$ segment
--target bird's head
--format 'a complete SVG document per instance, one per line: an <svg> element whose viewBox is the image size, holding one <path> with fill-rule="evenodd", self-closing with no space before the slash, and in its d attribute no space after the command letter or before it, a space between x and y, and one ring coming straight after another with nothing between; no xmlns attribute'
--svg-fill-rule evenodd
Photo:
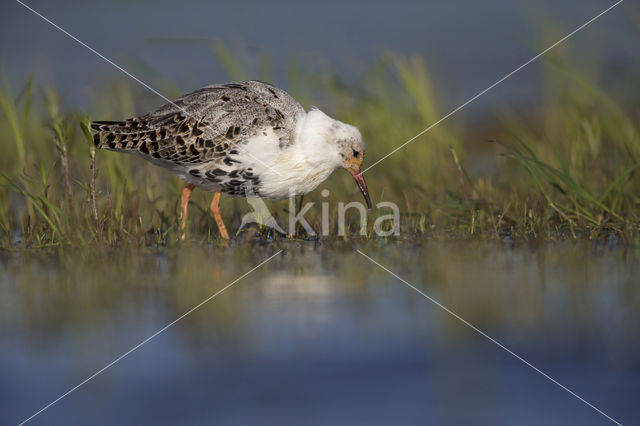
<svg viewBox="0 0 640 426"><path fill-rule="evenodd" d="M366 183L362 175L362 165L365 153L365 144L361 134L357 127L342 122L329 117L321 111L314 108L309 112L308 121L304 128L309 132L308 137L315 149L321 149L325 154L318 157L331 162L334 168L342 167L352 175L364 197L366 201L368 208L372 207Z"/></svg>
<svg viewBox="0 0 640 426"><path fill-rule="evenodd" d="M354 126L340 122L339 121L335 133L339 154L341 158L341 166L347 170L352 175L364 197L369 210L372 206L366 183L362 174L362 164L364 159L365 149L365 145L360 131Z"/></svg>

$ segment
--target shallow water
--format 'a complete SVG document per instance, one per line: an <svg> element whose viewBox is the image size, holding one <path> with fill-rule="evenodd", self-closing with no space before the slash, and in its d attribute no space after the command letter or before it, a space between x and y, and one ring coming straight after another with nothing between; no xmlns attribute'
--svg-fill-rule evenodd
<svg viewBox="0 0 640 426"><path fill-rule="evenodd" d="M618 421L631 424L640 421L640 357L639 330L640 297L638 249L606 248L590 244L560 243L538 247L462 242L422 242L411 245L288 244L220 249L193 246L141 253L130 249L5 255L0 261L0 424L17 424L283 248L283 252L36 417L32 424L425 424L605 424L610 421L358 253L357 248L528 361Z"/></svg>

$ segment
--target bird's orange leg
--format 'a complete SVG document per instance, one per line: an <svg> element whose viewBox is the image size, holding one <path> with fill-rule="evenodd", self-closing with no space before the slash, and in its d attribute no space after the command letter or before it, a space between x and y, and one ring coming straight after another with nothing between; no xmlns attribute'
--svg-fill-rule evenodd
<svg viewBox="0 0 640 426"><path fill-rule="evenodd" d="M225 225L221 216L219 204L221 193L220 191L216 191L214 195L213 199L210 206L210 209L213 215L222 238L229 241L229 236Z"/></svg>
<svg viewBox="0 0 640 426"><path fill-rule="evenodd" d="M186 237L185 230L188 211L188 205L192 192L195 187L196 186L192 184L188 184L183 189L181 193L181 207L180 222L181 238L183 241Z"/></svg>

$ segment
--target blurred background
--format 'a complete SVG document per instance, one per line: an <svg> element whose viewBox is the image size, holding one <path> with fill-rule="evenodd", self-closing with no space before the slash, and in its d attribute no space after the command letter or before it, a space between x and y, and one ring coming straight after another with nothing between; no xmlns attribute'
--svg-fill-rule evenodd
<svg viewBox="0 0 640 426"><path fill-rule="evenodd" d="M640 15L638 6L628 0L365 174L373 201L397 202L402 212L400 237L378 238L371 229L379 210L370 211L366 235L360 236L357 215L348 215L345 236L337 237L336 203L361 199L351 177L339 170L304 200L317 205L305 218L320 230L320 202L330 202L331 236L317 240L301 232L285 240L267 229L250 229L227 245L222 243L208 209L211 195L195 190L185 242L178 228L178 198L183 182L140 158L96 150L82 126L92 119L121 119L153 110L165 101L16 2L4 2L0 21L0 424L17 424L280 249L275 259L38 417L32 424L487 424L608 424L608 420L482 337L358 254L359 248L625 425L640 419L639 275L640 169ZM82 2L26 0L28 5L171 99L208 84L247 79L267 80L287 90L308 109L312 104L361 129L367 143L366 166L380 158L613 4L604 0L531 1L483 0L270 2L138 1ZM243 199L222 199L222 210L232 234L249 208ZM287 201L268 203L278 220L287 214ZM321 189L330 189L330 197L320 198Z"/></svg>
<svg viewBox="0 0 640 426"><path fill-rule="evenodd" d="M25 3L155 88L168 90L166 86L185 92L210 84L245 78L263 78L285 88L293 82L288 80L293 65L315 74L328 74L347 83L354 83L387 52L421 57L432 75L436 94L443 110L448 110L468 99L613 3L601 0L569 1L538 1L488 0L480 6L474 1L341 1L311 2L283 1L266 3L259 1L183 1L180 5L167 1L59 2L33 1ZM128 85L155 104L163 103L120 72L18 4L9 2L4 9L0 33L4 68L12 83L20 86L29 74L34 74L39 84L57 87L64 93L64 104L69 107L90 108L104 86L116 80ZM558 50L574 49L576 65L590 69L597 65L603 81L612 89L639 65L638 45L629 41L637 36L640 14L633 2L627 1L587 30L579 33ZM540 60L521 72L516 78L499 87L463 113L478 113L497 100L518 104L535 104L543 91ZM224 48L240 66L232 70L218 54Z"/></svg>

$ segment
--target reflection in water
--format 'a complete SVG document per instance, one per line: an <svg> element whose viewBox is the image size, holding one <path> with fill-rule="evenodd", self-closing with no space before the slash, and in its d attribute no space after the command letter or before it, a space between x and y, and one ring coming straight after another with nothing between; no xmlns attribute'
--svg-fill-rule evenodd
<svg viewBox="0 0 640 426"><path fill-rule="evenodd" d="M317 246L287 242L283 254L250 275L38 417L45 424L91 423L96 424L149 423L268 423L398 423L475 424L604 423L604 418L502 351L353 251L352 245L332 243ZM414 244L361 246L361 250L501 342L624 424L640 418L640 411L633 396L640 391L638 253L636 249L604 248L589 244L553 244L532 248L480 243L426 242ZM0 394L0 425L17 423L276 252L280 247L236 247L225 250L187 246L155 252L120 250L7 255L0 260Z"/></svg>

